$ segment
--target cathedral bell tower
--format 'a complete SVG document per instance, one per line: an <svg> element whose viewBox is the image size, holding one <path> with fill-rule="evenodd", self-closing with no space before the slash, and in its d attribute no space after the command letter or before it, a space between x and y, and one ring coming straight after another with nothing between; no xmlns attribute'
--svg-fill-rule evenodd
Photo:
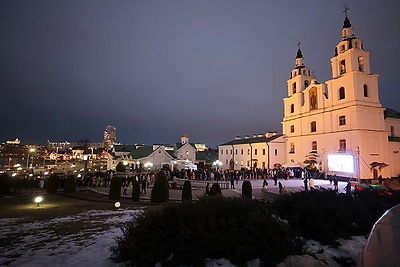
<svg viewBox="0 0 400 267"><path fill-rule="evenodd" d="M342 30L342 38L335 48L335 56L331 58L332 78L333 78L330 82L332 90L332 97L337 104L350 101L360 104L365 104L379 107L381 106L378 95L378 79L379 75L375 74L371 74L370 65L370 56L371 52L364 50L362 39L357 38L354 34L354 30L347 15L347 9L345 10L346 15ZM346 99L346 101L336 101L343 100Z"/></svg>

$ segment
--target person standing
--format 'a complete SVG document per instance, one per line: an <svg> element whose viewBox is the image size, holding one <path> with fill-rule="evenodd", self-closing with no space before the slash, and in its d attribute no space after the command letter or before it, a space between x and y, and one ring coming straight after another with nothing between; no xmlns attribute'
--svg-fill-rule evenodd
<svg viewBox="0 0 400 267"><path fill-rule="evenodd" d="M305 191L308 191L308 182L307 178L304 178L303 182L304 184Z"/></svg>
<svg viewBox="0 0 400 267"><path fill-rule="evenodd" d="M278 184L279 190L280 195L281 194L283 189L283 187L280 181Z"/></svg>

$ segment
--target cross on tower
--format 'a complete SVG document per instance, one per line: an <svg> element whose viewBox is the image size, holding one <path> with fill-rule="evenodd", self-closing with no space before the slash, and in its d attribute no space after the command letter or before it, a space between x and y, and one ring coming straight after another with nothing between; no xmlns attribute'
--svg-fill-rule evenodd
<svg viewBox="0 0 400 267"><path fill-rule="evenodd" d="M343 12L346 16L347 18L348 14L349 13L347 13L349 9L350 8L346 7L345 8Z"/></svg>

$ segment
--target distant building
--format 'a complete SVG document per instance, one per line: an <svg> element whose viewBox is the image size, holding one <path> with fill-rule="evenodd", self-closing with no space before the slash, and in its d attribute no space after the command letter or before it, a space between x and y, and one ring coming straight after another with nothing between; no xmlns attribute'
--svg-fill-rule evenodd
<svg viewBox="0 0 400 267"><path fill-rule="evenodd" d="M111 149L113 145L117 143L116 132L116 127L112 126L107 126L104 133L104 138L103 145L106 150Z"/></svg>
<svg viewBox="0 0 400 267"><path fill-rule="evenodd" d="M242 139L239 135L233 140L218 146L218 157L222 164L221 168L234 170L260 168L272 168L276 164L282 164L285 160L286 148L284 136L275 132L268 132L265 134L256 134L252 137L246 136Z"/></svg>
<svg viewBox="0 0 400 267"><path fill-rule="evenodd" d="M116 165L121 162L133 169L150 170L152 171L160 169L165 166L167 166L172 169L195 168L199 167L204 168L207 164L210 165L217 159L217 154L213 151L208 151L205 144L199 144L189 143L189 138L187 135L183 135L180 143L176 143L174 146L168 145L156 144L151 146L141 145L114 145L109 153L107 167L108 169L115 170ZM196 144L199 148L199 150L196 149Z"/></svg>

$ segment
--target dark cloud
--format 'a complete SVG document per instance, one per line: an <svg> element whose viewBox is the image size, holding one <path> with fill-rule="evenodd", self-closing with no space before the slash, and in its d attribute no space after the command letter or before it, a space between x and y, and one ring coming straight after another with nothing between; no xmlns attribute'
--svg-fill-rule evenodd
<svg viewBox="0 0 400 267"><path fill-rule="evenodd" d="M0 77L2 122L0 140L19 138L24 142L44 143L48 139L56 141L68 140L73 141L85 138L100 142L106 125L116 125L119 142L128 143L172 143L178 140L181 134L188 133L193 141L201 141L214 145L230 140L236 135L260 133L270 130L281 131L280 121L283 115L283 98L286 94L286 81L293 66L297 42L301 42L306 65L315 72L318 80L322 82L330 78L331 73L329 60L340 37L343 23L343 3L320 1L162 1L28 1L0 1ZM400 92L396 87L397 67L400 56L397 49L400 45L398 32L400 4L395 1L369 1L355 0L343 2L350 8L349 15L357 36L364 40L365 49L372 51L371 66L373 72L380 74L380 95L383 106L399 109Z"/></svg>

